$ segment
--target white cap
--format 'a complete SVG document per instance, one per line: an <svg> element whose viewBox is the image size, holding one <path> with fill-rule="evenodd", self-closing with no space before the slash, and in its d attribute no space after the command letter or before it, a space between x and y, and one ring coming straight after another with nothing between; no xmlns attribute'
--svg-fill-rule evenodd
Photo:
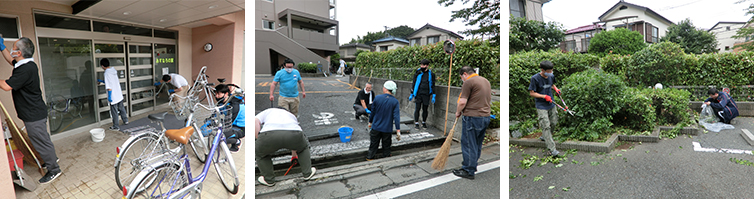
<svg viewBox="0 0 754 199"><path fill-rule="evenodd" d="M385 89L389 90L393 93L395 93L397 89L397 87L396 83L390 80L388 81L386 81L383 86Z"/></svg>

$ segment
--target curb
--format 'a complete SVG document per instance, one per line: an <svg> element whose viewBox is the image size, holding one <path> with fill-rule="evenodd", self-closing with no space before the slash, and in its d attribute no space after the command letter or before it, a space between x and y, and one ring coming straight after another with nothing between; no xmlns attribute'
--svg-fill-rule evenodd
<svg viewBox="0 0 754 199"><path fill-rule="evenodd" d="M569 141L562 142L560 143L556 142L556 148L565 150L574 149L581 151L592 152L601 152L610 153L615 147L616 141L646 142L651 142L655 143L660 141L660 132L672 130L675 127L669 126L657 126L653 131L651 135L620 135L616 133L612 134L608 140L604 142ZM523 146L542 148L547 148L545 143L537 138L522 138L518 139L514 138L509 138L509 144L513 144ZM700 129L693 127L685 127L679 132L682 134L695 135L699 135Z"/></svg>

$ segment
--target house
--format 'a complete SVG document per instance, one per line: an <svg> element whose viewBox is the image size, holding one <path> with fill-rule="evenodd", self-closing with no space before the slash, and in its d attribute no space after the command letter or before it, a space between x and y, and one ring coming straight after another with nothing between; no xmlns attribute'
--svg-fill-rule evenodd
<svg viewBox="0 0 754 199"><path fill-rule="evenodd" d="M421 46L423 45L432 44L450 39L455 41L464 39L462 36L454 32L444 29L428 24L427 24L416 30L410 34L406 37L409 41L410 46L414 46L417 45Z"/></svg>
<svg viewBox="0 0 754 199"><path fill-rule="evenodd" d="M605 30L612 30L616 28L628 28L629 30L638 31L644 38L645 43L658 43L660 38L664 36L669 26L673 25L673 22L662 16L649 8L625 2L622 0L609 9L598 18L600 21L594 23L603 26Z"/></svg>
<svg viewBox="0 0 754 199"><path fill-rule="evenodd" d="M379 39L372 42L372 46L375 48L375 52L382 52L399 48L405 46L406 46L410 43L407 40L400 38L390 36L385 38Z"/></svg>
<svg viewBox="0 0 754 199"><path fill-rule="evenodd" d="M341 57L344 61L350 62L354 62L356 59L355 53L359 50L365 51L368 52L373 51L373 50L372 46L360 43L357 43L353 44L349 44L343 45L339 47L339 53Z"/></svg>
<svg viewBox="0 0 754 199"><path fill-rule="evenodd" d="M339 23L335 17L336 4L334 0L310 0L306 1L286 0L256 0L254 16L255 24L255 74L274 75L285 59L289 58L298 63L308 62L321 64L325 66L329 65L329 56L338 52L339 48L338 32Z"/></svg>
<svg viewBox="0 0 754 199"><path fill-rule="evenodd" d="M740 29L746 25L746 22L725 22L721 21L716 24L711 28L707 31L714 34L718 42L717 48L718 52L733 52L734 45L740 43L747 41L744 39L736 39L732 38L736 33Z"/></svg>
<svg viewBox="0 0 754 199"><path fill-rule="evenodd" d="M560 47L562 51L569 51L581 53L585 53L588 52L588 48L590 41L594 36L597 33L605 29L603 26L594 24L596 25L589 25L583 26L573 29L566 31L564 41L561 42Z"/></svg>
<svg viewBox="0 0 754 199"><path fill-rule="evenodd" d="M543 16L542 9L542 5L552 0L509 0L509 13L515 17L525 18L528 20L532 20L543 21Z"/></svg>

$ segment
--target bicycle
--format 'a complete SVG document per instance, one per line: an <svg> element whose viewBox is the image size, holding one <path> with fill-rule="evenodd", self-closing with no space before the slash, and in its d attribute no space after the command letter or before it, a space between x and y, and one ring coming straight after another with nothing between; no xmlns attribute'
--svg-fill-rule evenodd
<svg viewBox="0 0 754 199"><path fill-rule="evenodd" d="M225 106L210 108L198 103L193 106L198 106L205 110L211 110L211 116L206 119L211 129L210 136L213 140L209 154L209 162L205 163L201 173L195 177L191 174L190 158L185 154L178 156L169 157L163 161L152 164L146 169L139 173L135 179L128 187L123 187L124 197L129 199L137 197L154 198L196 198L200 197L202 187L202 183L206 178L210 165L214 165L219 177L227 191L233 194L237 194L240 181L232 157L225 142L225 138L222 132L224 127L230 127L233 121L230 112L231 107ZM164 134L172 140L178 142L180 146L184 147L189 142L186 138L194 134L194 128L190 127L178 130L169 130ZM217 150L222 148L222 152Z"/></svg>
<svg viewBox="0 0 754 199"><path fill-rule="evenodd" d="M210 78L205 74L206 72L207 66L203 66L200 71L199 74L194 82L187 92L187 97L191 96L189 99L194 101L196 103L200 103L207 100L206 104L210 107L215 107L214 92L214 83L210 83L207 79ZM173 102L174 98L171 97L170 105L173 109L176 116L179 120L185 119L184 115L185 116L187 112L186 106L178 106Z"/></svg>
<svg viewBox="0 0 754 199"><path fill-rule="evenodd" d="M48 101L48 117L50 121L50 131L57 131L62 126L63 118L64 114L70 114L74 117L77 116L80 118L84 117L80 113L83 108L83 104L81 98L66 98L61 95L53 95Z"/></svg>

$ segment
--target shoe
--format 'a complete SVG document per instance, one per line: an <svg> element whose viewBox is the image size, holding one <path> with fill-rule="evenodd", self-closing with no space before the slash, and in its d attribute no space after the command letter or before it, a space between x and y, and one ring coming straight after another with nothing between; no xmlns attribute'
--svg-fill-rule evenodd
<svg viewBox="0 0 754 199"><path fill-rule="evenodd" d="M119 131L120 130L119 127L112 126L108 128L111 130Z"/></svg>
<svg viewBox="0 0 754 199"><path fill-rule="evenodd" d="M455 176L456 174L456 176L472 180L475 178L474 176L469 174L466 170L461 169L457 169L452 171Z"/></svg>
<svg viewBox="0 0 754 199"><path fill-rule="evenodd" d="M428 128L426 124L427 123L422 123L422 129L426 130Z"/></svg>
<svg viewBox="0 0 754 199"><path fill-rule="evenodd" d="M127 121L123 123L125 124L123 125L128 125L130 123Z"/></svg>
<svg viewBox="0 0 754 199"><path fill-rule="evenodd" d="M230 148L229 147L230 152L235 153L237 153L238 152L240 148L242 143L241 142L239 139L238 142L236 144L232 144Z"/></svg>
<svg viewBox="0 0 754 199"><path fill-rule="evenodd" d="M555 150L554 150L550 152L550 155L554 157L561 157L559 155L559 151Z"/></svg>
<svg viewBox="0 0 754 199"><path fill-rule="evenodd" d="M314 175L316 171L316 169L317 168L313 167L311 169L311 174L308 176L303 179L305 180L310 180Z"/></svg>
<svg viewBox="0 0 754 199"><path fill-rule="evenodd" d="M59 171L55 173L48 171L39 181L40 184L44 184L48 183L53 180L60 176L61 173L62 175L62 171Z"/></svg>
<svg viewBox="0 0 754 199"><path fill-rule="evenodd" d="M546 140L541 136L540 135L539 140L544 141Z"/></svg>
<svg viewBox="0 0 754 199"><path fill-rule="evenodd" d="M372 161L374 159L366 158L367 161Z"/></svg>
<svg viewBox="0 0 754 199"><path fill-rule="evenodd" d="M415 127L414 128L418 130L421 129L420 125L417 123L415 123Z"/></svg>
<svg viewBox="0 0 754 199"><path fill-rule="evenodd" d="M274 182L270 183L269 183L264 180L264 176L260 176L258 179L258 181L259 183L264 185L267 186L271 187L275 185L275 183Z"/></svg>

